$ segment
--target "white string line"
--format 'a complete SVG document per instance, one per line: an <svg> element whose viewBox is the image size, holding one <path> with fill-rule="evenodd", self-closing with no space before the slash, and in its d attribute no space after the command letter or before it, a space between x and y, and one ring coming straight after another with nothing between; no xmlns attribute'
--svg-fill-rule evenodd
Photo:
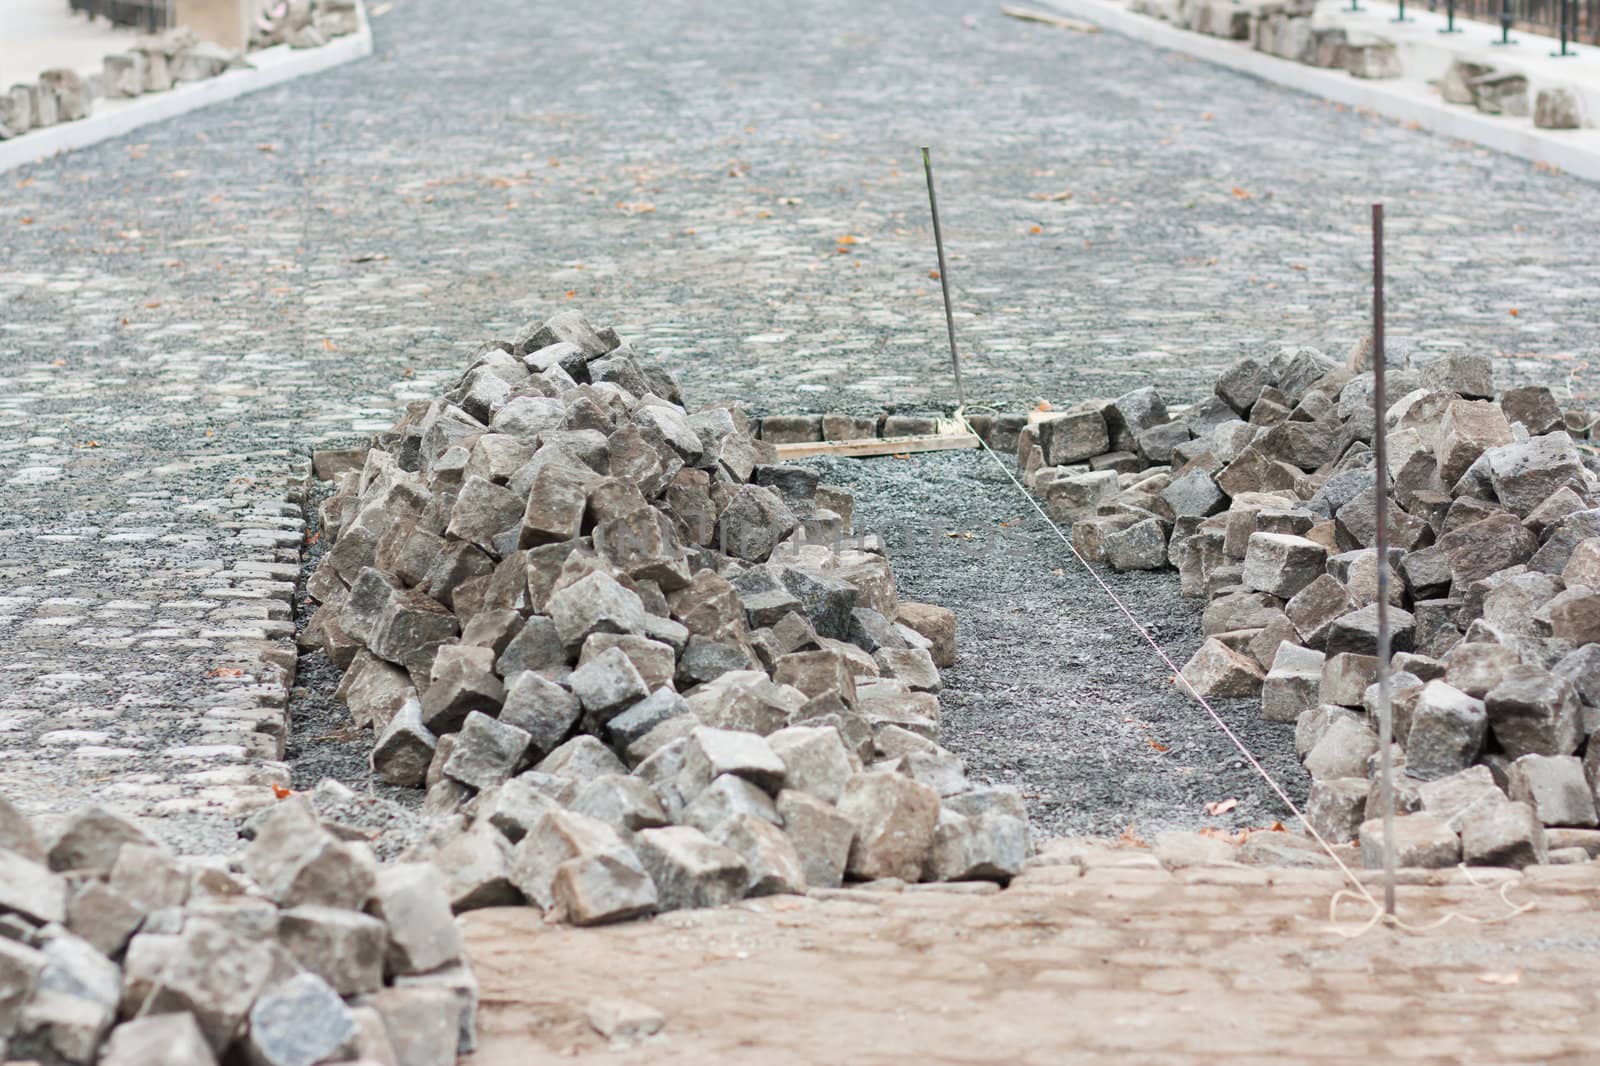
<svg viewBox="0 0 1600 1066"><path fill-rule="evenodd" d="M968 433L974 436L1000 469L1122 613L1142 638L1155 652L1190 696L1201 706L1244 757L1335 863L1360 894L1381 916L1383 909L1363 883L1333 849L1294 802L1223 719L1184 677L1178 667L1114 591L1082 556L1061 529L982 437L973 430L962 407L955 414Z"/></svg>

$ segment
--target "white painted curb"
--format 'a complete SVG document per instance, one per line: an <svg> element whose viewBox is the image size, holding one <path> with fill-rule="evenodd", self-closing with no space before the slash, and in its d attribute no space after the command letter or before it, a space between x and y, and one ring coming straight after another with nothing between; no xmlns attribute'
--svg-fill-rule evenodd
<svg viewBox="0 0 1600 1066"><path fill-rule="evenodd" d="M0 143L0 173L130 133L139 128L370 56L374 50L371 31L364 6L358 2L359 29L315 49L294 50L283 44L246 55L253 68L228 71L214 78L179 85L168 91L126 99L96 99L94 112L85 118L39 129Z"/></svg>
<svg viewBox="0 0 1600 1066"><path fill-rule="evenodd" d="M1447 104L1421 84L1404 79L1381 81L1358 79L1345 72L1309 66L1253 50L1248 44L1193 32L1152 17L1132 13L1115 0L1045 0L1069 15L1093 22L1113 32L1266 80L1313 96L1364 109L1455 139L1469 141L1500 152L1557 168L1566 173L1600 182L1600 130L1546 131L1532 126L1530 120L1487 115L1470 108Z"/></svg>

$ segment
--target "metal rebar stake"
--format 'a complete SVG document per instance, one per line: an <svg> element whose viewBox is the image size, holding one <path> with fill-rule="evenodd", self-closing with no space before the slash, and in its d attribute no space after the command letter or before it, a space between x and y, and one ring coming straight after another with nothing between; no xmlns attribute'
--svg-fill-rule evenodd
<svg viewBox="0 0 1600 1066"><path fill-rule="evenodd" d="M1396 843L1394 833L1394 795L1392 739L1392 712L1389 687L1390 633L1388 615L1389 576L1388 553L1388 486L1386 432L1386 367L1384 319L1383 204L1372 204L1373 284L1373 400L1375 415L1374 441L1377 578L1377 667L1380 773L1380 802L1383 824L1384 910L1387 917L1395 916Z"/></svg>
<svg viewBox="0 0 1600 1066"><path fill-rule="evenodd" d="M926 176L933 230L935 239L947 330L959 408L965 408L965 399L954 328L948 274L936 197L929 147L923 147L921 151Z"/></svg>

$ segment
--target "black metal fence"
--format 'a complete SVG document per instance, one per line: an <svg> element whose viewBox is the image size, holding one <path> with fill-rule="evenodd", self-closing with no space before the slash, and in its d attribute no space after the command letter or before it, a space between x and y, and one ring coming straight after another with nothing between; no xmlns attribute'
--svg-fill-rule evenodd
<svg viewBox="0 0 1600 1066"><path fill-rule="evenodd" d="M1548 35L1574 42L1600 44L1600 0L1452 0L1428 0L1428 10L1442 14L1453 8L1454 16L1500 25L1508 34L1518 30Z"/></svg>
<svg viewBox="0 0 1600 1066"><path fill-rule="evenodd" d="M102 17L117 25L132 26L151 32L167 28L172 24L168 0L68 0L70 9L75 12L82 12L91 18Z"/></svg>

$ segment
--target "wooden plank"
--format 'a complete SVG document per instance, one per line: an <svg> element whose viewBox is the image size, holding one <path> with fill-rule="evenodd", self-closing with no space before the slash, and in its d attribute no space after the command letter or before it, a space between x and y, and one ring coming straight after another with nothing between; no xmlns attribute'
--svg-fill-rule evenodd
<svg viewBox="0 0 1600 1066"><path fill-rule="evenodd" d="M1096 34L1100 32L1100 27L1092 23L1031 9L1002 6L1001 11L1003 15L1019 20L1035 22L1087 34Z"/></svg>
<svg viewBox="0 0 1600 1066"><path fill-rule="evenodd" d="M981 446L977 435L962 433L949 433L912 436L782 444L775 445L779 460L818 455L831 455L845 457L868 457L923 452L972 449Z"/></svg>

